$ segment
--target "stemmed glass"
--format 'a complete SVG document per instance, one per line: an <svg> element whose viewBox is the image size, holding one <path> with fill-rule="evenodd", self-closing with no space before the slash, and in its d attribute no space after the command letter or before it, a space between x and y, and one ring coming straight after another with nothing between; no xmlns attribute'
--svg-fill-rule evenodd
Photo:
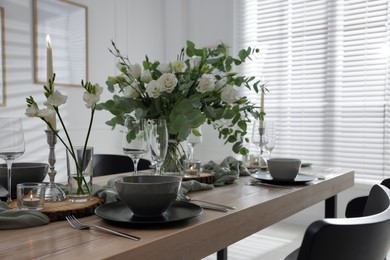
<svg viewBox="0 0 390 260"><path fill-rule="evenodd" d="M271 156L271 154L275 146L275 135L276 133L274 121L270 121L270 120L265 122L265 142L264 147L268 154L268 158L272 157Z"/></svg>
<svg viewBox="0 0 390 260"><path fill-rule="evenodd" d="M153 160L155 167L155 173L159 175L161 172L161 167L165 159L167 153L168 141L168 133L166 121L165 119L149 119L148 122L149 136L149 140L151 155L151 159Z"/></svg>
<svg viewBox="0 0 390 260"><path fill-rule="evenodd" d="M21 156L25 151L25 145L23 129L22 122L20 118L0 118L0 157L6 161L7 167L7 180L8 190L7 203L12 202L11 188L12 170L12 166L13 160Z"/></svg>
<svg viewBox="0 0 390 260"><path fill-rule="evenodd" d="M143 119L139 119L135 118L130 115L125 115L124 130L122 138L122 146L124 154L128 155L132 159L134 166L134 174L136 175L138 174L137 170L138 164L139 159L145 155L148 151L149 147L147 135L147 124L146 126L147 121Z"/></svg>
<svg viewBox="0 0 390 260"><path fill-rule="evenodd" d="M191 132L188 138L188 140L189 153L188 158L189 160L193 160L194 158L194 148L196 144L202 143L202 135L198 136L196 136ZM196 130L201 134L202 134L201 127L198 127Z"/></svg>

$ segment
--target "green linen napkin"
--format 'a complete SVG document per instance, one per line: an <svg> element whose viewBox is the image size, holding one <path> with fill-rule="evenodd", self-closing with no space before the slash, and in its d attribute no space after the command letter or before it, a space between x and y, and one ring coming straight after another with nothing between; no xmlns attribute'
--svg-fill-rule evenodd
<svg viewBox="0 0 390 260"><path fill-rule="evenodd" d="M244 166L243 162L238 160L231 156L226 157L219 165L215 161L210 161L202 166L203 167L203 171L208 172L213 172L215 178L214 182L214 186L221 186L233 183L240 176L249 176L250 174L246 167Z"/></svg>
<svg viewBox="0 0 390 260"><path fill-rule="evenodd" d="M7 204L7 203L0 201L0 229L16 229L32 227L44 225L49 223L50 219L44 214L38 211L26 210L10 209Z"/></svg>

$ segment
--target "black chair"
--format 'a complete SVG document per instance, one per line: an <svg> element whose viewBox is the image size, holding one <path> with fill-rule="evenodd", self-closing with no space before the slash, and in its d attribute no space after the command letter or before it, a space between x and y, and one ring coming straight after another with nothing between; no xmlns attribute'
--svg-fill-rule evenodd
<svg viewBox="0 0 390 260"><path fill-rule="evenodd" d="M105 154L94 154L93 169L93 177L99 176L115 174L119 173L130 172L134 171L134 165L130 157L125 155ZM151 161L141 158L138 163L138 170L143 170L150 169Z"/></svg>
<svg viewBox="0 0 390 260"><path fill-rule="evenodd" d="M363 216L363 212L368 198L368 196L363 196L352 199L351 201L349 201L346 207L345 215L347 218L354 217L359 217ZM381 185L383 185L390 189L390 178L388 179L384 179L381 183Z"/></svg>
<svg viewBox="0 0 390 260"><path fill-rule="evenodd" d="M386 187L382 185L375 185L371 190L363 213L365 217L349 218L340 218L326 219L315 221L307 228L300 248L295 251L285 258L285 260L382 260L386 258L390 245L390 190Z"/></svg>

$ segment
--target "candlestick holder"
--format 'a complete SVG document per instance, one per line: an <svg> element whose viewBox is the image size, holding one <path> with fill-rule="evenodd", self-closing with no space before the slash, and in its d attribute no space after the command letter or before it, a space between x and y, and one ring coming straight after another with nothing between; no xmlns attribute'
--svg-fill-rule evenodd
<svg viewBox="0 0 390 260"><path fill-rule="evenodd" d="M49 172L48 173L50 182L49 183L46 188L45 195L45 201L64 201L66 197L65 192L56 185L55 181L55 177L57 172L55 169L56 158L55 155L55 146L57 142L57 136L58 130L54 131L49 130L45 130L47 138L47 142L49 146L49 153L48 162L50 166L49 168Z"/></svg>
<svg viewBox="0 0 390 260"><path fill-rule="evenodd" d="M267 159L265 158L264 153L264 147L266 142L265 139L265 129L264 127L260 127L259 129L260 141L260 145L259 143L260 149L259 162L259 166L261 170L266 170L268 167Z"/></svg>

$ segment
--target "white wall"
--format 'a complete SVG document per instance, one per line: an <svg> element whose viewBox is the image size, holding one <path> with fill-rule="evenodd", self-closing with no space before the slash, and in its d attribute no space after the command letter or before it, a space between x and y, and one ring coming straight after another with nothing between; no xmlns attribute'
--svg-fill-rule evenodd
<svg viewBox="0 0 390 260"><path fill-rule="evenodd" d="M152 59L166 61L175 59L180 50L184 46L187 39L194 41L197 45L211 47L222 41L231 46L233 42L233 0L133 0L129 1L125 0L108 1L104 0L74 0L88 7L88 30L89 81L105 86L106 77L117 73L115 58L108 51L112 39L124 54L128 55L132 62L142 62L146 54ZM44 131L46 127L42 121L36 118L27 118L24 114L26 106L25 98L31 95L40 103L44 101L42 85L33 83L33 33L32 0L0 0L0 6L5 7L5 41L6 45L7 107L0 107L0 117L22 117L25 130L26 153L16 161L34 161L47 162L48 148ZM56 86L62 93L69 96L66 104L60 107L64 120L71 135L74 144L82 144L85 137L90 112L85 108L82 99L83 88ZM107 111L97 111L90 140L90 145L95 146L95 153L122 153L120 145L120 131L113 131L105 123L111 116ZM205 162L212 158L221 159L232 153L230 147L225 147L218 137L216 132L209 127L203 127L204 143L196 147L195 156ZM56 147L57 160L56 167L58 171L56 181L66 181L65 149L59 142ZM105 100L112 96L106 90L101 99ZM52 39L53 50L55 53L55 39Z"/></svg>

